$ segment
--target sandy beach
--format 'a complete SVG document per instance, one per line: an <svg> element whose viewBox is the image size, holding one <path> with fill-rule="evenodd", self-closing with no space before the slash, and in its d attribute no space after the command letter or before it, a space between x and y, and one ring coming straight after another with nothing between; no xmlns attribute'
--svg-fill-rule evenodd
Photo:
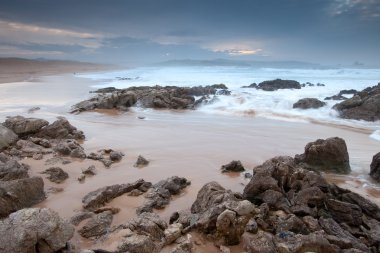
<svg viewBox="0 0 380 253"><path fill-rule="evenodd" d="M166 208L157 212L163 219L168 220L171 214L176 211L189 209L201 187L211 181L216 181L226 188L240 193L250 180L239 173L220 173L220 166L234 160L241 160L248 173L254 167L275 156L301 154L306 144L317 139L338 136L346 141L353 172L347 176L324 174L328 181L358 193L380 205L380 188L368 177L369 167L372 157L379 149L379 142L368 137L368 132L364 129L325 124L273 120L257 117L253 114L232 116L212 114L196 111L185 111L155 110L134 108L127 112L111 110L101 110L83 113L76 115L68 113L73 104L90 96L88 93L97 82L70 74L50 76L44 76L46 72L40 72L38 81L8 83L1 84L0 94L2 107L0 111L1 122L8 116L20 115L46 119L51 122L59 116L64 116L75 126L86 134L86 139L83 143L86 153L95 152L100 149L109 148L123 152L125 156L121 161L106 169L101 162L76 159L66 165L59 166L70 175L68 179L59 185L43 178L48 198L35 207L48 207L58 212L61 217L68 219L82 209L82 199L84 195L101 187L115 184L130 183L142 178L153 183L172 176L186 177L192 183L179 196L175 196ZM143 196L133 197L124 195L111 201L108 205L120 208L120 212L114 216L112 225L118 225L137 215L134 210L144 202ZM38 176L53 164L45 162L52 156L46 155L41 161L28 158L21 161L31 166L30 176ZM103 247L109 243L89 241L76 234L72 241L83 247ZM77 177L92 164L96 166L96 175L86 178L84 182L78 182ZM142 168L133 167L139 154L145 156L150 162L149 166ZM28 109L37 106L41 109L29 114ZM209 246L209 252L217 252L213 246ZM239 252L242 248L238 246L231 252ZM56 187L62 188L61 192L53 192ZM7 82L7 78L0 81Z"/></svg>

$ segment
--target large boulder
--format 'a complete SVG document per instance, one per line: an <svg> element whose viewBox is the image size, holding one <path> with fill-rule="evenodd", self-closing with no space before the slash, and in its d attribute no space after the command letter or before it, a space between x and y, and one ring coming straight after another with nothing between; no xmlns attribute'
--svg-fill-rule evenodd
<svg viewBox="0 0 380 253"><path fill-rule="evenodd" d="M35 136L38 137L48 139L84 139L85 137L82 131L80 131L75 127L71 125L67 119L63 117L59 117L56 121L49 125L41 129Z"/></svg>
<svg viewBox="0 0 380 253"><path fill-rule="evenodd" d="M23 136L36 133L41 129L49 124L49 122L45 120L41 119L33 118L26 118L22 116L14 116L16 117L11 117L7 118L5 122L3 124L4 126L10 129L16 134L20 136Z"/></svg>
<svg viewBox="0 0 380 253"><path fill-rule="evenodd" d="M267 91L274 91L280 89L301 89L301 84L298 82L293 80L289 80L275 79L276 80L265 81L258 84L257 89L261 89Z"/></svg>
<svg viewBox="0 0 380 253"><path fill-rule="evenodd" d="M351 171L349 161L349 157L346 144L344 140L338 137L333 137L325 140L319 139L313 142L308 143L305 147L305 153L296 156L296 161L304 164L308 168L313 170L347 174Z"/></svg>
<svg viewBox="0 0 380 253"><path fill-rule="evenodd" d="M0 181L0 218L5 217L11 213L26 207L30 207L40 202L45 199L44 184L42 178L38 177L33 177L31 178L27 178L9 181L4 182Z"/></svg>
<svg viewBox="0 0 380 253"><path fill-rule="evenodd" d="M344 101L333 106L333 108L339 112L340 117L350 119L362 120L369 121L373 121L380 120L380 82L377 86L369 87L358 93L351 98Z"/></svg>
<svg viewBox="0 0 380 253"><path fill-rule="evenodd" d="M9 146L15 143L18 139L18 137L13 131L2 125L0 125L0 150Z"/></svg>
<svg viewBox="0 0 380 253"><path fill-rule="evenodd" d="M316 109L322 107L326 105L326 103L319 100L315 98L304 98L297 101L297 102L293 104L293 108L306 109Z"/></svg>
<svg viewBox="0 0 380 253"><path fill-rule="evenodd" d="M146 183L143 179L140 179L133 183L127 184L118 184L110 186L103 187L91 192L84 196L82 200L83 206L85 209L92 210L103 206L108 202L109 202L113 199L126 193L130 192L135 189L138 189Z"/></svg>
<svg viewBox="0 0 380 253"><path fill-rule="evenodd" d="M370 173L369 173L372 178L378 182L380 182L380 152L373 156L373 158L370 167Z"/></svg>
<svg viewBox="0 0 380 253"><path fill-rule="evenodd" d="M3 220L0 220L0 252L19 253L29 253L33 252L40 253L54 253L66 247L66 243L71 239L74 233L74 227L59 217L59 216L55 211L48 209L30 208L32 209L23 209L10 215L9 217Z"/></svg>

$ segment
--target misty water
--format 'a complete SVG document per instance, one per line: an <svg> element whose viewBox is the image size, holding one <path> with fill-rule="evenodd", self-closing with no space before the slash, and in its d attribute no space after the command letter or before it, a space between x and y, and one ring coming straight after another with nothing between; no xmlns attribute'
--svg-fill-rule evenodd
<svg viewBox="0 0 380 253"><path fill-rule="evenodd" d="M214 66L210 67L200 66L187 66L185 67L151 67L137 68L120 71L79 75L83 77L88 78L101 82L93 87L100 88L112 86L118 88L126 88L132 86L170 85L181 86L189 86L208 85L225 83L232 92L231 96L219 96L215 103L203 106L197 110L207 113L262 117L288 121L304 122L317 121L321 123L335 124L368 129L371 133L370 137L380 141L380 122L367 122L354 120L340 119L336 110L332 109L333 105L341 101L324 100L325 97L337 94L344 89L355 89L359 91L367 87L376 85L380 79L380 69L284 69L223 66ZM266 80L272 80L277 78L295 80L304 83L311 82L314 86L307 85L299 90L284 89L271 92L249 88L241 88L252 83L259 83ZM305 110L299 109L293 109L293 104L302 98L317 98L328 103L323 108ZM318 83L326 85L317 87ZM344 95L348 98L352 95Z"/></svg>

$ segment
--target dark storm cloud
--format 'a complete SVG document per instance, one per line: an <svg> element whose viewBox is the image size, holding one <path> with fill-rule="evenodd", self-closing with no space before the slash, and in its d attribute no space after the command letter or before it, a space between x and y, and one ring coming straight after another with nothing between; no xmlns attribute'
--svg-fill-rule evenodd
<svg viewBox="0 0 380 253"><path fill-rule="evenodd" d="M45 43L47 52L61 52L67 57L84 58L88 60L104 60L104 55L108 55L107 60L123 62L128 57L148 62L178 58L248 57L254 59L266 57L270 60L299 60L326 63L351 63L357 60L371 64L380 63L373 56L380 53L378 43L380 38L379 17L380 6L378 0L243 0L236 1L218 0L115 0L111 1L89 0L76 1L72 0L59 1L55 0L3 0L0 4L0 55L2 45L13 43L13 47L24 47L28 44L39 45L38 52L43 51ZM53 50L51 45L58 45Z"/></svg>

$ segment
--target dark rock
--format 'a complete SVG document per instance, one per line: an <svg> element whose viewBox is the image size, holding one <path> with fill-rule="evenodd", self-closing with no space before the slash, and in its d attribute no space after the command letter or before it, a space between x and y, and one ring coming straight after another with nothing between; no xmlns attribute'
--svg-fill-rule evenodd
<svg viewBox="0 0 380 253"><path fill-rule="evenodd" d="M229 172L240 172L245 171L245 169L240 161L231 161L231 162L227 164L222 166L221 169L222 173Z"/></svg>
<svg viewBox="0 0 380 253"><path fill-rule="evenodd" d="M380 83L376 86L370 87L363 90L363 91L359 92L351 98L344 101L333 106L333 108L339 112L340 117L350 119L362 120L369 121L375 121L380 119Z"/></svg>
<svg viewBox="0 0 380 253"><path fill-rule="evenodd" d="M247 86L243 86L240 88L257 88L257 84L255 83L253 83Z"/></svg>
<svg viewBox="0 0 380 253"><path fill-rule="evenodd" d="M147 166L149 163L149 161L143 157L144 156L139 155L135 164L134 167L141 167L139 168Z"/></svg>
<svg viewBox="0 0 380 253"><path fill-rule="evenodd" d="M36 133L41 129L49 124L49 122L45 120L41 119L33 118L25 118L21 116L16 116L14 117L10 117L2 124L6 127L10 129L16 134L22 137L23 136Z"/></svg>
<svg viewBox="0 0 380 253"><path fill-rule="evenodd" d="M174 248L171 252L172 253L191 253L192 251L193 244L192 240L192 236L189 234L187 234L185 238L181 241L179 245Z"/></svg>
<svg viewBox="0 0 380 253"><path fill-rule="evenodd" d="M378 182L380 182L380 152L373 156L373 158L370 167L370 171L369 175L375 180Z"/></svg>
<svg viewBox="0 0 380 253"><path fill-rule="evenodd" d="M111 151L109 155L111 161L116 162L121 160L123 156L124 155L120 152L116 151Z"/></svg>
<svg viewBox="0 0 380 253"><path fill-rule="evenodd" d="M4 182L0 181L0 218L5 217L11 213L26 207L30 207L40 202L45 199L44 186L43 180L39 177L33 177L31 178L27 178L9 181Z"/></svg>
<svg viewBox="0 0 380 253"><path fill-rule="evenodd" d="M52 146L49 140L42 138L34 137L30 137L29 140L35 144L39 145L45 148L51 148Z"/></svg>
<svg viewBox="0 0 380 253"><path fill-rule="evenodd" d="M0 248L1 252L13 253L20 252L29 252L52 253L57 252L65 247L67 243L72 237L74 233L74 227L59 217L59 216L55 211L48 209L31 208L29 209L23 209L10 215L9 217L3 220L0 220Z"/></svg>
<svg viewBox="0 0 380 253"><path fill-rule="evenodd" d="M13 131L2 125L0 125L0 150L4 148L6 148L15 143L18 139L18 137Z"/></svg>
<svg viewBox="0 0 380 253"><path fill-rule="evenodd" d="M70 156L74 158L81 158L83 159L87 157L82 146L76 141L74 140L68 139L66 140L62 140L54 147L54 151L55 151L59 154L65 156Z"/></svg>
<svg viewBox="0 0 380 253"><path fill-rule="evenodd" d="M133 189L137 189L146 182L142 179L140 179L133 183L129 184L120 184L109 186L103 187L87 194L82 200L83 206L85 209L92 210L101 207L106 203L117 197L129 192L133 190Z"/></svg>
<svg viewBox="0 0 380 253"><path fill-rule="evenodd" d="M18 149L21 157L32 157L36 154L49 154L53 152L53 150L49 148L46 148L40 145L36 144L31 141L27 140L19 140L18 142L17 140L16 146Z"/></svg>
<svg viewBox="0 0 380 253"><path fill-rule="evenodd" d="M253 233L254 234L258 232L258 225L255 219L253 218L251 218L247 224L245 230L246 231L250 233Z"/></svg>
<svg viewBox="0 0 380 253"><path fill-rule="evenodd" d="M86 175L90 175L91 176L96 175L95 169L96 169L94 165L89 166L87 169L86 169L82 171L82 174Z"/></svg>
<svg viewBox="0 0 380 253"><path fill-rule="evenodd" d="M151 236L146 235L142 234L135 234L135 233L131 235L123 238L119 243L118 247L117 252L124 253L122 252L135 253L157 253L161 250L161 246L154 241Z"/></svg>
<svg viewBox="0 0 380 253"><path fill-rule="evenodd" d="M350 225L356 226L360 226L362 223L362 211L360 207L356 205L341 201L332 199L327 199L325 202L327 208L333 219L339 222L344 222Z"/></svg>
<svg viewBox="0 0 380 253"><path fill-rule="evenodd" d="M119 91L119 89L117 89L114 87L105 87L107 88L103 88L90 92L93 93L111 93L117 91Z"/></svg>
<svg viewBox="0 0 380 253"><path fill-rule="evenodd" d="M75 214L75 215L70 218L69 222L74 225L77 226L84 220L91 218L95 215L93 214L95 213L86 211L82 211Z"/></svg>
<svg viewBox="0 0 380 253"><path fill-rule="evenodd" d="M346 144L344 140L338 137L330 138L325 140L319 139L314 142L311 142L306 145L304 154L296 156L296 162L304 163L307 168L313 170L347 174L351 171L349 161L349 157Z"/></svg>
<svg viewBox="0 0 380 253"><path fill-rule="evenodd" d="M297 102L293 104L293 108L308 109L316 109L322 107L326 105L326 103L319 100L315 98L304 98L297 101Z"/></svg>
<svg viewBox="0 0 380 253"><path fill-rule="evenodd" d="M8 158L5 162L0 161L0 181L7 181L25 178L28 178L29 176L28 174L29 166L23 164L19 164L16 160Z"/></svg>
<svg viewBox="0 0 380 253"><path fill-rule="evenodd" d="M244 247L244 248L247 252L248 253L277 253L276 246L275 248L274 242L274 238L272 234L259 230L256 234L246 233L243 235L242 239Z"/></svg>
<svg viewBox="0 0 380 253"><path fill-rule="evenodd" d="M341 95L332 95L334 96L326 97L325 96L324 100L345 100L348 98Z"/></svg>
<svg viewBox="0 0 380 253"><path fill-rule="evenodd" d="M79 140L85 139L85 137L82 131L80 131L75 127L71 125L67 119L63 117L59 117L56 121L49 125L41 129L35 136L37 137L49 139L81 139Z"/></svg>
<svg viewBox="0 0 380 253"><path fill-rule="evenodd" d="M341 200L350 203L354 204L359 206L363 212L364 213L370 217L374 218L375 219L380 220L380 210L379 206L367 199L363 197L356 193L351 192L347 191L349 192L344 192L340 193L341 197Z"/></svg>
<svg viewBox="0 0 380 253"><path fill-rule="evenodd" d="M109 229L113 219L113 215L110 211L106 211L98 214L95 216L89 219L86 223L82 228L78 230L78 232L82 237L89 238L94 237L98 237L107 233Z"/></svg>
<svg viewBox="0 0 380 253"><path fill-rule="evenodd" d="M67 172L63 171L60 167L51 167L46 170L40 173L43 174L47 174L50 176L46 177L52 182L59 183L61 183L69 177Z"/></svg>
<svg viewBox="0 0 380 253"><path fill-rule="evenodd" d="M261 89L265 91L274 91L280 89L301 89L301 86L299 82L293 80L289 80L275 79L277 80L266 81L259 83L257 87L259 89Z"/></svg>
<svg viewBox="0 0 380 253"><path fill-rule="evenodd" d="M349 89L351 90L341 90L338 94L338 96L344 95L346 94L350 94L355 95L359 92L358 91L354 89Z"/></svg>
<svg viewBox="0 0 380 253"><path fill-rule="evenodd" d="M33 107L27 110L29 111L26 111L30 114L35 112L41 109L40 107Z"/></svg>

